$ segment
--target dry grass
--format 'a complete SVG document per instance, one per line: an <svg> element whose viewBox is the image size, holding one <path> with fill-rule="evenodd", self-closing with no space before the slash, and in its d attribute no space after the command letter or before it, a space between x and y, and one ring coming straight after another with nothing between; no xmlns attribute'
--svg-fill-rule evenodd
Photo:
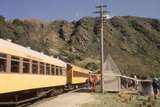
<svg viewBox="0 0 160 107"><path fill-rule="evenodd" d="M95 94L96 100L96 101L89 103L84 104L80 107L160 107L160 98L159 98L156 100L148 101L148 98L143 96L130 94L126 94L122 93L118 94L114 93L105 93L104 95L100 94Z"/></svg>
<svg viewBox="0 0 160 107"><path fill-rule="evenodd" d="M103 95L101 94L95 95L97 100L94 102L82 105L81 107L135 107L135 105L132 101L128 100L131 99L127 96L124 97L126 98L121 98L122 96L117 95L119 94L110 93L106 93Z"/></svg>

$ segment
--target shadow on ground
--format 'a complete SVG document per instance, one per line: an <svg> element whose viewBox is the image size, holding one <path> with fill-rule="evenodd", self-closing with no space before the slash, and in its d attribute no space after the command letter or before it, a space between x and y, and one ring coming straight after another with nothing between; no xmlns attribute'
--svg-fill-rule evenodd
<svg viewBox="0 0 160 107"><path fill-rule="evenodd" d="M91 89L87 88L82 88L74 92L83 93L90 93L91 91Z"/></svg>

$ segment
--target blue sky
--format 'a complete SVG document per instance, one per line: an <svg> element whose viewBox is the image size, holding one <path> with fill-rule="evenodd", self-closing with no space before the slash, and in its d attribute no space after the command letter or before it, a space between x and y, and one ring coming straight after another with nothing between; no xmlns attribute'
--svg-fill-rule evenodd
<svg viewBox="0 0 160 107"><path fill-rule="evenodd" d="M96 10L95 7L98 2L99 4L99 0L0 0L0 15L4 16L8 19L12 19L16 18L23 19L34 19L53 20L59 19L72 20L76 20L84 16L96 16L92 13ZM107 3L108 7L108 11L110 11L110 15L115 16L123 16L127 15L138 16L156 18L160 19L160 0L103 0L106 5Z"/></svg>

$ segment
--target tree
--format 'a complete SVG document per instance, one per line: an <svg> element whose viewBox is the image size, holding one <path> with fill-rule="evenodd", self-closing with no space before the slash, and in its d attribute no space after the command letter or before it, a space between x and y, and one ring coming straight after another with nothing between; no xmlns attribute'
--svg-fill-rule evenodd
<svg viewBox="0 0 160 107"><path fill-rule="evenodd" d="M0 17L0 24L5 23L5 17L1 16Z"/></svg>
<svg viewBox="0 0 160 107"><path fill-rule="evenodd" d="M23 25L23 22L22 21L18 19L14 19L12 23L14 25L18 25L16 26L20 25Z"/></svg>

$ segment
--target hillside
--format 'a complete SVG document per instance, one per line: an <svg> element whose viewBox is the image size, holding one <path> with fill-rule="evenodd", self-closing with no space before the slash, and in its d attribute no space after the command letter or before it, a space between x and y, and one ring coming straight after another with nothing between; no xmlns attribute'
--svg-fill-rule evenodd
<svg viewBox="0 0 160 107"><path fill-rule="evenodd" d="M7 21L2 15L0 18L0 38L8 39L12 39L13 42L20 44L24 46L30 46L32 49L43 52L46 54L51 55L58 57L63 60L69 62L94 70L99 69L99 37L100 39L98 26L94 18L90 17L85 17L77 21L69 22L63 20L59 20L48 22L37 20L23 20L16 19L12 21ZM106 50L110 53L113 58L120 69L122 73L129 75L136 74L142 76L151 75L149 76L156 75L160 75L160 20L156 19L126 16L122 17L116 16L106 22L104 29L104 34L105 48L108 44L108 49L104 49L106 54Z"/></svg>

